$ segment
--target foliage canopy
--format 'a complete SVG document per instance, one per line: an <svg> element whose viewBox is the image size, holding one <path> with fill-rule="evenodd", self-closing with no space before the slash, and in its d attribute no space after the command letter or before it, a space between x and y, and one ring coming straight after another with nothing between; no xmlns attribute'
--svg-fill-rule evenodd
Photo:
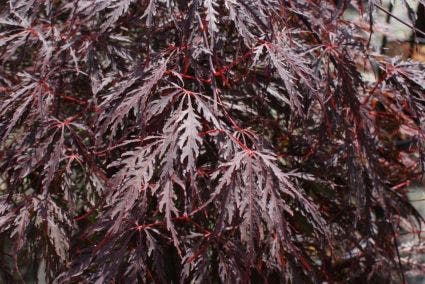
<svg viewBox="0 0 425 284"><path fill-rule="evenodd" d="M417 62L387 57L374 51L369 42L374 26L371 16L381 1L249 0L56 0L10 0L0 2L0 126L2 188L0 192L0 278L8 283L27 280L31 273L62 283L210 282L305 283L317 281L340 282L389 281L403 276L396 246L402 223L418 224L420 217L407 201L405 187L422 175L425 113L425 67ZM358 22L341 17L350 5L360 14Z"/></svg>

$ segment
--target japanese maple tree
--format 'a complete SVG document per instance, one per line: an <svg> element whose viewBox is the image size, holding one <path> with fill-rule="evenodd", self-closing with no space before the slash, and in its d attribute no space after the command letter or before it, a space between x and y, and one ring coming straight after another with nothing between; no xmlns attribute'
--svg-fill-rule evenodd
<svg viewBox="0 0 425 284"><path fill-rule="evenodd" d="M404 268L397 250L398 236L410 226L418 231L421 218L406 198L406 187L422 177L425 116L425 66L417 62L387 57L374 50L370 40L375 30L373 15L375 9L383 9L379 0L360 1L302 0L2 0L0 4L0 228L0 282L13 283L34 280L61 283L286 283L334 282L351 283L404 281ZM343 17L349 7L359 15L354 21Z"/></svg>

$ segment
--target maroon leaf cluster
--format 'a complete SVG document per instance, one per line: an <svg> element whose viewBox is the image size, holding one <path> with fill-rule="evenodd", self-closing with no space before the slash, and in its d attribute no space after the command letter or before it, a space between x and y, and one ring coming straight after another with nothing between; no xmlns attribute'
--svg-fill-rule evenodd
<svg viewBox="0 0 425 284"><path fill-rule="evenodd" d="M0 2L0 282L32 281L36 279L59 283L307 283L311 282L374 283L403 279L403 269L398 258L397 239L405 223L419 224L421 218L407 201L405 188L422 176L425 121L425 66L416 62L387 57L374 51L369 40L374 27L372 15L380 1L250 0L28 0L9 0ZM350 21L343 17L347 9L358 11L358 21Z"/></svg>

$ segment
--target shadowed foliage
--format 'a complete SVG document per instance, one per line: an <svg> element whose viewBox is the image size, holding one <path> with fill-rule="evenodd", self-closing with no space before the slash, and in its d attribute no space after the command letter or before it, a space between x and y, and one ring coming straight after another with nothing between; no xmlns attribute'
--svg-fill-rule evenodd
<svg viewBox="0 0 425 284"><path fill-rule="evenodd" d="M374 51L370 43L370 35L374 30L373 11L381 5L380 1L250 0L40 0L0 0L0 168L2 185L0 191L0 282L11 283L29 281L35 278L58 283L316 283L380 283L405 280L397 248L397 237L409 223L414 227L420 223L420 217L406 199L406 187L422 177L425 115L425 65L384 56ZM355 22L342 18L347 8L355 10L358 16Z"/></svg>

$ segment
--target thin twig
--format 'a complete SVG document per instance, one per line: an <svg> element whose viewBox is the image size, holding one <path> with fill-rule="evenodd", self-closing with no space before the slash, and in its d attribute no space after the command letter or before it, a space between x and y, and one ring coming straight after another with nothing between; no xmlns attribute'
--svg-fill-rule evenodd
<svg viewBox="0 0 425 284"><path fill-rule="evenodd" d="M383 12L392 17L401 23L405 25L418 33L419 33L424 36L425 36L425 32L422 31L418 29L412 25L408 23L396 16L392 13L388 11L380 5L375 3L374 2L375 7L376 7Z"/></svg>

